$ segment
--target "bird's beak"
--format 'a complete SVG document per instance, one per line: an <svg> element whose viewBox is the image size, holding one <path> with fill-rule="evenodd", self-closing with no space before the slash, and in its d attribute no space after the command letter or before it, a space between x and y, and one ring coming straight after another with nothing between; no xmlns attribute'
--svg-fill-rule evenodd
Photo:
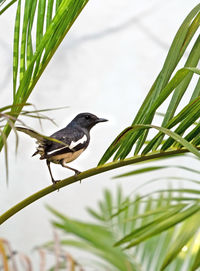
<svg viewBox="0 0 200 271"><path fill-rule="evenodd" d="M105 122L109 120L102 118L98 118L97 121L97 123L101 122Z"/></svg>

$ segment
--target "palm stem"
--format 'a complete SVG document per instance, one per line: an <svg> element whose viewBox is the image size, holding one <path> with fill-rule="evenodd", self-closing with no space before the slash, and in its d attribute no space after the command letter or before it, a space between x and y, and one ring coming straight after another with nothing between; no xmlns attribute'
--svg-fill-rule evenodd
<svg viewBox="0 0 200 271"><path fill-rule="evenodd" d="M12 207L0 216L0 225L6 221L8 219L27 206L39 199L63 187L67 186L71 184L93 176L105 172L118 168L123 167L127 165L134 164L142 162L159 158L173 156L177 154L183 154L187 152L188 152L188 150L184 148L180 149L176 149L174 150L172 149L164 152L156 151L152 153L145 155L140 155L125 159L124 160L111 162L85 171L76 176L73 176L63 180L53 185L51 185L33 194L25 199L14 206Z"/></svg>

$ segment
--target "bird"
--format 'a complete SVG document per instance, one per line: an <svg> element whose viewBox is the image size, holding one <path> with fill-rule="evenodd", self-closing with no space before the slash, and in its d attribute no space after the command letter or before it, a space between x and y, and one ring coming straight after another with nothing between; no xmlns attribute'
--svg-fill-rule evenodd
<svg viewBox="0 0 200 271"><path fill-rule="evenodd" d="M41 160L46 159L46 163L50 174L52 183L55 184L60 181L56 181L53 177L50 165L50 163L60 164L61 166L69 169L73 171L77 175L82 173L78 170L68 166L67 164L73 161L78 158L83 151L88 147L90 140L90 131L92 127L99 123L109 121L103 118L98 118L95 114L87 113L81 113L76 116L66 127L52 134L50 137L44 136L37 132L31 129L23 127L15 127L19 131L25 133L34 138L38 140L36 142L38 146L36 150L32 156L39 154Z"/></svg>

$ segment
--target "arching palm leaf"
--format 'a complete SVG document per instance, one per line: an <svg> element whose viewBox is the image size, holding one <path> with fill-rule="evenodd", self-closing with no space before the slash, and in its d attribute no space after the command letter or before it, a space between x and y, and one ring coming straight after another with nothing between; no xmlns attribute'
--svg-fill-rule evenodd
<svg viewBox="0 0 200 271"><path fill-rule="evenodd" d="M110 249L110 243L115 242L115 246L121 249L121 261L125 261L134 263L135 270L154 271L154 270L179 271L186 270L190 271L199 270L200 266L199 258L200 244L200 236L199 225L200 213L199 194L196 190L186 189L167 189L144 196L135 195L131 197L124 197L120 187L114 197L108 190L105 191L103 200L99 201L99 207L98 211L90 208L88 210L93 217L97 220L96 224L85 223L75 220L71 220L60 213L50 208L58 220L53 225L65 232L66 236L61 241L62 246L70 246L85 250L96 255L105 261L111 263L111 259L116 257L114 248L107 251L107 247L101 243L108 244ZM115 270L114 266L115 260L111 265L110 270ZM71 239L68 235L73 235L76 239ZM95 268L98 270L98 264Z"/></svg>
<svg viewBox="0 0 200 271"><path fill-rule="evenodd" d="M17 6L14 37L13 60L13 104L21 104L25 103L43 72L60 44L74 22L88 1L89 0L18 0ZM4 130L6 138L10 132L11 128L8 123ZM15 107L15 113L19 114L23 107L24 106ZM0 141L0 148L1 150L4 143L1 136Z"/></svg>
<svg viewBox="0 0 200 271"><path fill-rule="evenodd" d="M196 68L198 64L200 56L200 36L198 36L194 44L186 61L184 68L177 70L178 65L186 50L193 38L199 28L200 22L200 4L198 4L189 14L184 21L178 31L173 41L162 69L155 81L147 96L139 110L132 124L133 128L138 125L147 125L151 124L158 109L168 98L172 93L172 96L162 122L162 127L169 129L176 134L184 138L190 146L199 146L199 140L200 126L199 122L194 128L193 125L200 117L200 105L199 101L200 87L200 78L197 82L189 99L188 104L182 105L182 109L177 113L180 103L190 84L194 74L200 75L200 70ZM105 153L99 163L100 165L105 163L110 157L114 155L114 160L125 159L134 147L134 155L140 154L144 155L151 153L158 149L164 151L174 149L179 149L185 144L175 144L176 140L173 136L169 136L167 140L163 143L164 134L167 134L162 129L152 138L147 138L148 134L148 130L142 129L129 132L132 128L129 127L122 132L111 145Z"/></svg>

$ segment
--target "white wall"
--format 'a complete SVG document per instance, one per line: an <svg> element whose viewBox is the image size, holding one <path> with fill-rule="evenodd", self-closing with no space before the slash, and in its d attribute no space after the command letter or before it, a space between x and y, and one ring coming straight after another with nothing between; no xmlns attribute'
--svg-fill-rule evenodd
<svg viewBox="0 0 200 271"><path fill-rule="evenodd" d="M161 68L172 40L181 23L189 12L200 1L196 0L170 0L166 1L144 0L137 1L129 0L118 1L110 0L91 0L81 14L62 44L37 85L29 100L39 108L47 108L63 106L70 106L67 109L48 113L57 123L60 128L65 126L77 113L88 111L111 120L94 128L91 134L91 142L87 151L71 165L81 170L95 166L107 147L121 130L130 124L150 87ZM72 185L51 194L33 204L14 216L1 226L0 236L10 240L15 249L28 252L35 246L52 238L52 228L49 221L50 215L43 205L48 204L71 217L83 219L89 218L84 208L88 206L93 207L102 194L102 190L106 187L113 190L120 183L129 193L141 181L138 177L119 180L114 180L110 178L119 172L125 172L128 168L100 175ZM9 139L9 164L10 168L9 187L6 187L5 176L1 171L0 178L0 213L4 211L26 197L50 184L50 179L45 163L36 157L32 158L31 155L35 149L34 140L24 135L20 135L20 143L17 158L14 154L14 138L12 134ZM12 37L15 6L9 11L0 17L0 62L1 68L0 77L1 95L0 106L6 105L11 102L12 85ZM64 178L70 176L71 172L58 166L53 166L53 172L56 178ZM49 135L58 128L44 120L42 132ZM26 119L26 123L37 130L41 130L37 120ZM2 154L1 155L1 168L4 169ZM170 170L171 176L179 173ZM146 180L150 177L144 174L143 178Z"/></svg>

